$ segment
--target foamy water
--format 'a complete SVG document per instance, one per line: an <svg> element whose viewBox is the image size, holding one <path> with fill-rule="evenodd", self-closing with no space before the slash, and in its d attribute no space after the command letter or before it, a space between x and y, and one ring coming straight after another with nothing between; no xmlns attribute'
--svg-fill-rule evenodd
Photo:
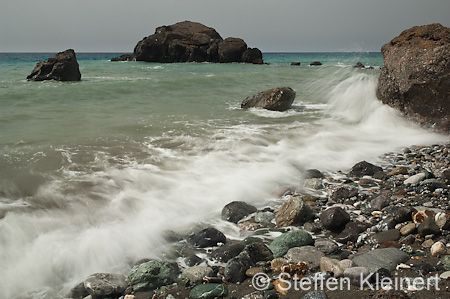
<svg viewBox="0 0 450 299"><path fill-rule="evenodd" d="M362 159L377 163L381 154L414 144L427 144L447 141L446 137L423 130L406 120L396 111L381 104L375 96L378 72L339 66L316 68L304 67L295 69L284 65L262 66L197 64L164 66L135 63L110 65L86 63L87 81L75 84L11 82L2 100L16 118L6 122L7 115L2 116L6 128L0 162L5 172L1 175L0 210L4 216L0 221L0 298L10 298L25 292L32 292L35 299L62 296L92 273L101 272L127 273L134 261L143 258L159 258L168 250L163 236L166 231L189 233L198 224L213 225L226 232L229 237L239 238L239 233L231 224L220 221L220 212L224 205L235 200L242 200L260 207L273 200L273 191L284 186L299 186L302 171L312 167L325 171L347 170ZM252 93L277 86L291 86L298 93L293 109L284 113L252 109L244 111L239 108L241 100ZM37 88L46 88L46 94L30 97ZM22 90L14 84L22 84Z"/></svg>

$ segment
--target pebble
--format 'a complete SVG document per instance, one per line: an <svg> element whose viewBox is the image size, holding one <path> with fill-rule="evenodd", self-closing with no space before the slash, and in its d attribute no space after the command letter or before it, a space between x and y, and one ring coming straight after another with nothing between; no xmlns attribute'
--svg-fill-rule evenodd
<svg viewBox="0 0 450 299"><path fill-rule="evenodd" d="M304 246L302 247L295 247L290 249L285 256L289 263L296 263L303 262L307 263L309 270L315 270L319 268L321 259L324 255L324 253L318 250L313 246Z"/></svg>
<svg viewBox="0 0 450 299"><path fill-rule="evenodd" d="M416 230L416 224L414 223L408 223L400 229L400 233L404 236L406 236L415 232Z"/></svg>
<svg viewBox="0 0 450 299"><path fill-rule="evenodd" d="M349 268L353 267L353 261L348 259L340 260L333 259L326 257L322 257L320 261L320 268L321 272L330 272L334 273L334 277L341 277L344 275L344 271Z"/></svg>
<svg viewBox="0 0 450 299"><path fill-rule="evenodd" d="M445 244L441 243L443 242L437 241L439 242L434 243L431 247L430 251L432 256L436 257L437 256L441 256L447 254L447 250Z"/></svg>

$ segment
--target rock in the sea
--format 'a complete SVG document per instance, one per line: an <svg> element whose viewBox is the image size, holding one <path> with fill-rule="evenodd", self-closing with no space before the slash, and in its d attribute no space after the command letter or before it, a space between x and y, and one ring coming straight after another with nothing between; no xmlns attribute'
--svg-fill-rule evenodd
<svg viewBox="0 0 450 299"><path fill-rule="evenodd" d="M105 273L97 273L91 275L83 282L85 290L94 298L111 296L120 295L124 292L127 287L126 277L124 275Z"/></svg>
<svg viewBox="0 0 450 299"><path fill-rule="evenodd" d="M28 80L33 81L55 80L58 81L81 81L81 74L79 69L79 65L77 61L75 52L72 48L67 50L59 53L54 57L50 58L46 61L42 61L37 63L31 74L27 78Z"/></svg>
<svg viewBox="0 0 450 299"><path fill-rule="evenodd" d="M314 243L313 239L310 234L305 231L301 230L297 230L293 231L284 233L280 236L273 240L271 244L270 243L269 248L273 253L273 257L276 258L280 257L287 253L290 248L304 246L309 245L313 245Z"/></svg>
<svg viewBox="0 0 450 299"><path fill-rule="evenodd" d="M353 166L349 174L349 176L356 177L361 177L366 175L371 176L380 171L382 171L382 167L376 166L366 161L361 161Z"/></svg>
<svg viewBox="0 0 450 299"><path fill-rule="evenodd" d="M187 242L192 245L199 248L211 247L216 246L220 243L226 243L226 237L223 233L218 230L214 228L206 228L197 233L193 234L192 235L188 237Z"/></svg>
<svg viewBox="0 0 450 299"><path fill-rule="evenodd" d="M320 214L320 221L323 227L330 230L335 231L337 231L343 228L350 220L350 216L346 211L339 207L331 207L324 211Z"/></svg>
<svg viewBox="0 0 450 299"><path fill-rule="evenodd" d="M313 61L315 62L310 63L310 66L321 66L322 64L322 63L318 61Z"/></svg>
<svg viewBox="0 0 450 299"><path fill-rule="evenodd" d="M248 215L257 211L256 207L250 205L245 202L241 201L233 201L225 206L222 210L222 215L221 213L222 220L230 221L231 222L236 223L243 218Z"/></svg>
<svg viewBox="0 0 450 299"><path fill-rule="evenodd" d="M286 111L291 107L296 95L295 91L291 88L287 87L278 87L280 88L275 88L265 91L257 93L244 99L241 104L241 108L245 109L252 108L261 108L276 111Z"/></svg>
<svg viewBox="0 0 450 299"><path fill-rule="evenodd" d="M358 255L354 256L353 261L356 266L362 267L366 267L370 272L374 272L382 268L388 269L390 271L394 270L398 264L405 262L409 259L409 255L398 249L394 248L385 248L381 249L377 249Z"/></svg>
<svg viewBox="0 0 450 299"><path fill-rule="evenodd" d="M361 68L361 69L365 68L364 64L360 62L358 62L352 67L355 68Z"/></svg>
<svg viewBox="0 0 450 299"><path fill-rule="evenodd" d="M303 200L300 196L293 196L284 202L277 212L275 217L276 225L280 227L299 224L303 223L312 217L312 212L308 205Z"/></svg>
<svg viewBox="0 0 450 299"><path fill-rule="evenodd" d="M450 132L450 29L437 23L423 26L416 26L404 31L398 36L382 47L384 62L378 82L377 96L382 102L400 110L409 117L415 119L421 123L433 126L443 131Z"/></svg>
<svg viewBox="0 0 450 299"><path fill-rule="evenodd" d="M199 23L189 21L185 21L167 26L163 26L156 28L155 33L138 42L131 57L125 56L126 60L133 60L151 62L171 63L178 62L240 62L258 64L263 64L262 54L260 50L256 48L248 48L246 43L241 38L228 38L224 40L215 29L211 28Z"/></svg>
<svg viewBox="0 0 450 299"><path fill-rule="evenodd" d="M214 283L209 283L207 284L202 284L198 285L191 290L190 293L190 298L195 299L206 299L221 298L226 297L228 293L228 289L226 285L222 284Z"/></svg>
<svg viewBox="0 0 450 299"><path fill-rule="evenodd" d="M128 274L127 280L128 284L132 287L134 291L146 291L153 290L159 287L171 284L177 279L180 269L175 261L148 261L150 262L143 263L133 267Z"/></svg>
<svg viewBox="0 0 450 299"><path fill-rule="evenodd" d="M230 242L218 248L212 252L211 257L216 260L226 263L227 262L232 258L236 256L240 253L241 253L245 246L243 243L237 242Z"/></svg>

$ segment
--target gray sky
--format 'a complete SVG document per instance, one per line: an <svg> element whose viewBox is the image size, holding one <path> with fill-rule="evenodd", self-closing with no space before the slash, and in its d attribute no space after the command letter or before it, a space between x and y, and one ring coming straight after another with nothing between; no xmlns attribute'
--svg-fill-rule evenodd
<svg viewBox="0 0 450 299"><path fill-rule="evenodd" d="M2 0L0 11L0 52L56 52L71 48L78 52L131 52L138 41L144 37L154 33L156 27L186 20L199 22L216 29L223 38L231 36L243 38L250 47L259 47L263 52L278 51L294 52L315 51L379 51L382 45L410 27L438 22L450 28L450 0L229 0L225 1L207 0L126 0L80 0L76 1L58 0Z"/></svg>

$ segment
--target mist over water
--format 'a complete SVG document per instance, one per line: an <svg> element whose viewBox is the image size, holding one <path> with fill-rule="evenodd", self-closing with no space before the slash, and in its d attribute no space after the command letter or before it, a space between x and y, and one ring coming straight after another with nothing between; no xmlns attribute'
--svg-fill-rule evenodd
<svg viewBox="0 0 450 299"><path fill-rule="evenodd" d="M70 84L52 82L34 83L22 81L29 70L22 65L25 75L13 73L10 78L0 78L2 112L1 116L0 191L0 298L10 298L24 292L34 292L35 299L67 294L70 289L91 274L99 272L127 273L133 262L143 258L159 258L168 253L164 232L190 233L197 225L214 225L222 230L231 238L239 238L239 233L219 218L223 205L235 200L242 200L260 207L273 200L273 192L282 186L299 186L302 172L310 167L325 171L347 170L363 159L377 163L381 154L415 144L427 144L446 141L445 137L419 128L376 99L375 92L379 70L355 70L350 67L356 57L329 57L331 64L318 68L303 66L296 68L280 62L267 66L248 65L111 63L103 60L80 61L83 82ZM241 110L240 103L247 95L278 86L290 86L298 93L292 109L283 113L255 109Z"/></svg>

